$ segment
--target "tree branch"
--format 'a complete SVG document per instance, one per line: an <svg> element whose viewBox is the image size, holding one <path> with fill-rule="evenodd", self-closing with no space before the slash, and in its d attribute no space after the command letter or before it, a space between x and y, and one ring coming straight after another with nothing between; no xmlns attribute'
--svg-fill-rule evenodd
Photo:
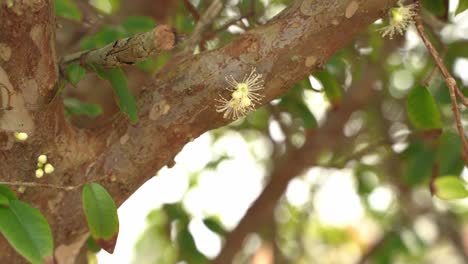
<svg viewBox="0 0 468 264"><path fill-rule="evenodd" d="M119 67L125 65L130 65L149 58L162 52L170 50L177 45L178 37L175 31L167 25L161 25L156 27L151 31L135 35L128 38L117 40L101 48L83 51L76 53L64 56L61 62L61 68L64 69L69 63L78 63L82 65L93 64L105 68Z"/></svg>

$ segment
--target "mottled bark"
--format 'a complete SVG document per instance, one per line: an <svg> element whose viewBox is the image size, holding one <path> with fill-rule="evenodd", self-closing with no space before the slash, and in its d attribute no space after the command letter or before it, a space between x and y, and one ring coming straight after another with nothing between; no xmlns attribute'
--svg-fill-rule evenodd
<svg viewBox="0 0 468 264"><path fill-rule="evenodd" d="M107 188L119 204L123 201L163 166L172 163L173 158L187 142L204 132L229 123L215 109L215 99L222 95L227 98L225 76L232 75L238 79L255 67L265 78L264 103L278 97L296 82L323 66L334 53L351 41L353 37L379 17L390 3L386 0L297 0L286 10L267 24L249 31L223 48L189 57L166 69L145 86L139 96L139 122L132 126L122 116L100 130L81 130L71 127L63 117L63 109L60 97L53 99L57 80L57 67L54 48L54 32L55 24L52 8L52 0L16 1L13 7L0 4L0 85L8 88L1 88L0 133L0 180L5 181L26 181L64 185L73 185L97 179ZM29 188L19 197L39 208L51 224L57 247L77 241L87 230L81 208L80 189L69 191L46 188ZM47 154L57 170L51 175L38 180L33 177L38 154ZM1 240L0 263L21 263L21 259ZM27 131L31 138L25 142L16 142L11 135L16 131Z"/></svg>

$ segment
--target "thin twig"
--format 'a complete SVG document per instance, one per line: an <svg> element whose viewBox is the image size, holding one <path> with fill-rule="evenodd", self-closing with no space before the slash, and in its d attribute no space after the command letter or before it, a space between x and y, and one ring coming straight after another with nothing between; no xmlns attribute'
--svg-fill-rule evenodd
<svg viewBox="0 0 468 264"><path fill-rule="evenodd" d="M194 49L197 44L201 41L205 32L213 23L215 19L219 14L222 10L224 6L224 0L214 0L203 15L200 18L193 31L191 37L187 41L187 45L184 51L190 51Z"/></svg>
<svg viewBox="0 0 468 264"><path fill-rule="evenodd" d="M420 15L418 13L414 18L416 28L422 40L435 62L444 77L446 83L450 93L450 97L452 104L452 110L454 114L455 119L458 132L462 141L464 151L463 156L465 163L468 164L468 142L465 136L463 127L461 123L460 112L458 106L457 99L456 95L461 93L454 78L448 70L444 64L439 54L429 40L425 32ZM419 8L421 4L419 0L414 0Z"/></svg>
<svg viewBox="0 0 468 264"><path fill-rule="evenodd" d="M183 0L184 4L187 9L191 14L193 17L195 21L199 21L200 17L200 15L194 5L188 0Z"/></svg>
<svg viewBox="0 0 468 264"><path fill-rule="evenodd" d="M89 182L84 182L77 185L67 186L51 184L46 183L26 182L15 181L13 182L0 181L0 185L13 186L21 186L30 187L47 188L56 189L68 191L71 191L81 187ZM106 176L90 181L94 182L102 180L108 177L107 174Z"/></svg>

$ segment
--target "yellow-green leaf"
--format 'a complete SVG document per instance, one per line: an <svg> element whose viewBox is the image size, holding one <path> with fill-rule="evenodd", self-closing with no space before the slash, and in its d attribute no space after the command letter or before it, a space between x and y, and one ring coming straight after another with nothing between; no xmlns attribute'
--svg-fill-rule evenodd
<svg viewBox="0 0 468 264"><path fill-rule="evenodd" d="M457 8L455 12L455 15L457 15L463 12L467 9L468 9L468 0L459 0L459 3Z"/></svg>
<svg viewBox="0 0 468 264"><path fill-rule="evenodd" d="M83 208L91 235L100 247L108 252L113 253L119 230L119 222L117 212L117 208L110 194L100 185L95 183L85 184L82 193L82 198Z"/></svg>
<svg viewBox="0 0 468 264"><path fill-rule="evenodd" d="M73 0L55 0L54 3L54 9L57 16L61 16L61 17L76 21L81 21L82 15L81 11L80 11L76 5Z"/></svg>
<svg viewBox="0 0 468 264"><path fill-rule="evenodd" d="M77 85L79 81L80 81L85 77L86 71L84 68L79 65L75 63L70 65L67 67L68 75L70 81L73 85Z"/></svg>
<svg viewBox="0 0 468 264"><path fill-rule="evenodd" d="M464 181L458 177L454 176L444 176L436 179L434 183L434 190L435 194L438 198L446 200L451 199L457 199L464 198L468 197L468 190L466 189Z"/></svg>

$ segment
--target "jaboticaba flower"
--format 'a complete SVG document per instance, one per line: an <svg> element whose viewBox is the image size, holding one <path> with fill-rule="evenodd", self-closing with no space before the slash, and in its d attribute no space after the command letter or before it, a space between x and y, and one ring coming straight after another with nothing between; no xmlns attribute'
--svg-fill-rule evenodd
<svg viewBox="0 0 468 264"><path fill-rule="evenodd" d="M43 169L39 168L37 170L36 168L35 174L36 178L42 178L44 174L44 173Z"/></svg>
<svg viewBox="0 0 468 264"><path fill-rule="evenodd" d="M226 77L226 80L229 86L225 88L231 92L231 99L226 99L221 96L221 99L216 99L219 103L216 107L217 112L224 112L223 117L235 120L247 114L255 109L255 104L260 103L260 100L263 96L257 92L262 89L263 89L264 81L261 74L257 74L255 68L253 68L249 75L245 75L241 82L236 81L233 76Z"/></svg>
<svg viewBox="0 0 468 264"><path fill-rule="evenodd" d="M28 139L28 134L24 132L16 132L15 131L14 136L17 140L24 141Z"/></svg>
<svg viewBox="0 0 468 264"><path fill-rule="evenodd" d="M388 35L391 40L395 34L402 35L404 32L413 21L413 17L417 14L417 8L416 4L403 5L402 0L398 1L398 7L391 8L389 12L389 25L381 29L382 35L384 37Z"/></svg>
<svg viewBox="0 0 468 264"><path fill-rule="evenodd" d="M51 174L50 173L54 172L54 168L51 164L47 163L49 164L45 164L44 168L44 172L47 174Z"/></svg>
<svg viewBox="0 0 468 264"><path fill-rule="evenodd" d="M43 154L42 154L38 156L38 163L43 164L47 163L47 156Z"/></svg>

